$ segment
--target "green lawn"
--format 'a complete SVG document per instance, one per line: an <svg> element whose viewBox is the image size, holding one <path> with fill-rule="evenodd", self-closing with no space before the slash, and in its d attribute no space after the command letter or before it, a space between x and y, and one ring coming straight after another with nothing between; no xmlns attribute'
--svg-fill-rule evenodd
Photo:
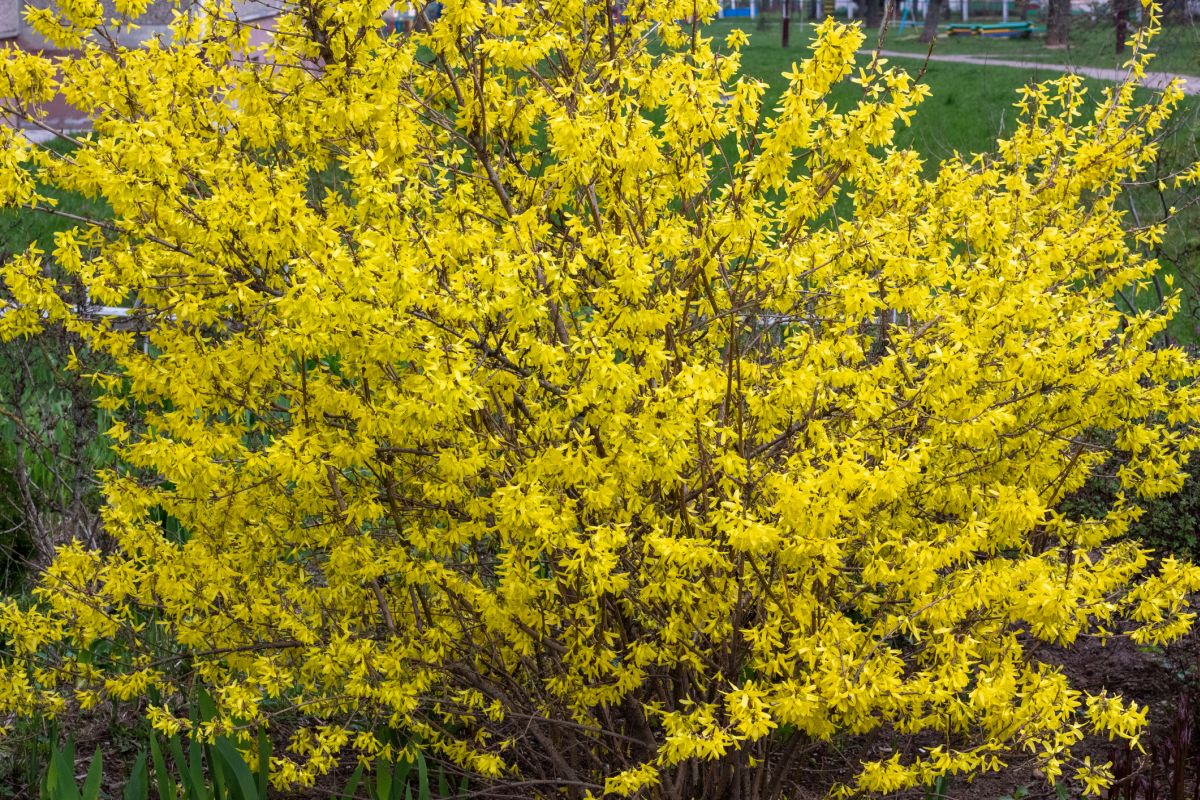
<svg viewBox="0 0 1200 800"><path fill-rule="evenodd" d="M1047 69L1027 69L929 61L922 79L930 88L932 94L918 112L911 129L900 134L897 144L914 147L926 157L931 166L955 152L973 153L993 150L996 138L1012 130L1019 88L1031 82L1052 79L1061 73ZM808 54L808 44L813 34L811 26L794 26L791 38L792 46L786 50L781 47L779 26L770 24L763 30L755 21L720 20L713 23L707 32L720 42L731 27L740 26L750 34L750 42L743 50L743 72L769 84L764 107L772 108L784 85L783 72ZM1188 98L1177 119L1195 121L1200 98ZM858 95L858 86L847 85L836 88L834 95L840 102L849 103ZM1016 45L1020 43L1004 40L970 40L979 47ZM895 64L915 73L921 69L922 62L896 59ZM1096 97L1108 83L1088 79L1085 83ZM959 40L938 43L939 48L946 44L963 47Z"/></svg>
<svg viewBox="0 0 1200 800"><path fill-rule="evenodd" d="M1035 16L1030 18L1036 29L1030 39L992 39L980 37L949 37L942 25L942 34L935 43L933 52L940 55L969 55L987 58L1029 61L1051 64L1120 68L1129 56L1128 48L1119 56L1115 51L1115 35L1112 23L1081 15L1072 18L1069 44L1063 48L1049 48L1045 45L1043 21ZM1154 47L1156 54L1152 69L1200 77L1200 25L1172 24L1166 24ZM919 19L916 24L907 21L903 30L894 22L882 43L886 49L924 54L930 47L918 40L922 23ZM777 18L766 16L766 30L761 30L756 22L718 21L715 25L739 24L763 34L777 45L781 36ZM869 35L866 46L874 47L878 41L878 35ZM973 22L999 22L998 18L973 18ZM793 33L793 42L800 35ZM1013 13L1009 20L1018 19Z"/></svg>
<svg viewBox="0 0 1200 800"><path fill-rule="evenodd" d="M1119 68L1128 59L1129 49L1119 56L1115 51L1116 38L1112 24L1101 24L1081 16L1073 19L1069 43L1065 48L1046 48L1042 26L1035 20L1038 30L1030 39L991 39L980 37L949 37L943 33L935 43L934 52L938 54L963 54L990 58L1035 61L1040 63ZM1200 27L1181 24L1166 25L1153 47L1157 53L1151 69L1190 75L1200 75ZM919 41L919 31L910 26L903 32L891 32L884 43L887 49L925 53L929 46Z"/></svg>
<svg viewBox="0 0 1200 800"><path fill-rule="evenodd" d="M957 152L965 154L994 151L996 139L1013 130L1016 112L1013 105L1023 84L1055 78L1060 72L1044 69L1025 69L930 61L921 80L930 87L931 95L917 112L911 127L897 135L897 146L913 147L924 156L931 174L939 162ZM1171 325L1171 334L1180 341L1200 342L1200 213L1195 202L1177 198L1170 203L1185 209L1170 229L1159 256L1167 272L1186 293L1184 310ZM761 28L755 21L715 21L706 32L721 42L731 27L740 26L750 34L750 42L743 50L743 73L768 83L765 106L773 108L786 80L780 74L807 55L813 28L807 26L793 31L791 48L781 49L778 25ZM1200 97L1189 97L1176 114L1173 130L1162 139L1163 158L1177 164L1200 157ZM1126 196L1146 222L1162 211L1163 203L1153 187L1141 187ZM1157 288L1148 285L1140 294L1126 294L1137 307L1146 308L1157 305ZM862 90L848 83L836 88L832 96L843 107L856 100ZM973 40L968 43L980 46L1016 46L1020 42ZM1107 82L1088 79L1085 84L1097 98ZM921 62L897 59L895 63L915 73L921 69ZM960 40L950 40L955 47L966 47ZM1150 90L1141 90L1144 97L1150 97Z"/></svg>
<svg viewBox="0 0 1200 800"><path fill-rule="evenodd" d="M54 245L53 234L76 226L72 220L52 214L26 210L0 209L0 256L23 252L32 244L36 243L43 251L49 251ZM52 187L43 186L42 190L57 202L56 209L69 214L90 218L107 219L112 215L105 203ZM66 140L58 139L48 144L40 145L61 153L73 149L73 145Z"/></svg>

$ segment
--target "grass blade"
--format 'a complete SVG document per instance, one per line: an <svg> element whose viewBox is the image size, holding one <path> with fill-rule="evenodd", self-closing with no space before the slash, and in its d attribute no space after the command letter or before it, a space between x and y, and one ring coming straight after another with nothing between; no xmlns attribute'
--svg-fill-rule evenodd
<svg viewBox="0 0 1200 800"><path fill-rule="evenodd" d="M216 718L216 706L212 697L205 689L201 688L198 695L199 714L200 720L206 722L211 721Z"/></svg>
<svg viewBox="0 0 1200 800"><path fill-rule="evenodd" d="M381 763L377 763L376 768L376 800L391 800L392 796L393 775L387 764Z"/></svg>
<svg viewBox="0 0 1200 800"><path fill-rule="evenodd" d="M143 752L138 755L129 778L125 785L122 796L123 800L149 800L149 785L147 767L146 754ZM161 800L168 800L167 797Z"/></svg>
<svg viewBox="0 0 1200 800"><path fill-rule="evenodd" d="M81 800L78 788L74 780L73 760L66 757L68 753L73 753L73 745L63 750L56 748L52 751L46 782L49 797L53 800Z"/></svg>
<svg viewBox="0 0 1200 800"><path fill-rule="evenodd" d="M259 800L260 797L265 799L265 794L260 796L253 774L241 754L227 737L219 737L214 745L219 757L223 762L228 774L232 778L230 787L231 791L236 786L238 794L234 795L235 800Z"/></svg>
<svg viewBox="0 0 1200 800"><path fill-rule="evenodd" d="M192 794L188 773L188 762L183 750L181 741L177 733L168 740L168 745L176 766L179 771L185 795L191 796Z"/></svg>
<svg viewBox="0 0 1200 800"><path fill-rule="evenodd" d="M364 769L363 765L360 763L352 774L348 783L342 795L342 800L354 800L359 785L362 780Z"/></svg>
<svg viewBox="0 0 1200 800"><path fill-rule="evenodd" d="M439 764L437 771L438 793L438 798L449 798L451 795L447 774L444 766Z"/></svg>
<svg viewBox="0 0 1200 800"><path fill-rule="evenodd" d="M258 732L257 748L258 752L258 767L256 777L259 797L266 799L269 782L270 756L271 752L271 743L269 738L266 734L265 728L260 728Z"/></svg>
<svg viewBox="0 0 1200 800"><path fill-rule="evenodd" d="M418 800L431 800L432 796L430 788L427 764L424 756L422 752L418 750L416 759L418 772Z"/></svg>
<svg viewBox="0 0 1200 800"><path fill-rule="evenodd" d="M99 797L103 766L103 757L100 749L98 746L89 767L89 770L82 791L82 800L98 800Z"/></svg>
<svg viewBox="0 0 1200 800"><path fill-rule="evenodd" d="M204 745L202 751L208 764L215 800L227 800L228 796L227 788L226 773L220 760L212 745Z"/></svg>
<svg viewBox="0 0 1200 800"><path fill-rule="evenodd" d="M193 800L214 800L213 795L209 792L204 779L204 767L202 747L197 739L193 739L189 742L187 766L189 781L189 788L192 794Z"/></svg>
<svg viewBox="0 0 1200 800"><path fill-rule="evenodd" d="M380 800L401 800L403 791L407 788L408 779L413 763L412 759L405 758L395 763L395 767L392 794L391 798L383 798Z"/></svg>
<svg viewBox="0 0 1200 800"><path fill-rule="evenodd" d="M178 800L175 786L167 770L165 760L156 735L152 733L150 737L151 754L155 775L155 781L158 791L159 800Z"/></svg>

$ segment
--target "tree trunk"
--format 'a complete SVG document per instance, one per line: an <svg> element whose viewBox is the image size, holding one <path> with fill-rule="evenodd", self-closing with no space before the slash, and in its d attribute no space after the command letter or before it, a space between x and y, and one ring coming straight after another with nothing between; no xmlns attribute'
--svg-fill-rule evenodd
<svg viewBox="0 0 1200 800"><path fill-rule="evenodd" d="M923 30L920 39L921 43L931 43L936 39L939 25L943 14L944 4L944 0L928 0Z"/></svg>
<svg viewBox="0 0 1200 800"><path fill-rule="evenodd" d="M1048 4L1046 45L1052 47L1066 45L1068 40L1068 30L1070 15L1070 0L1049 0Z"/></svg>
<svg viewBox="0 0 1200 800"><path fill-rule="evenodd" d="M867 31L876 30L880 25L883 18L884 4L884 0L866 0L863 4L864 24L864 29Z"/></svg>
<svg viewBox="0 0 1200 800"><path fill-rule="evenodd" d="M1128 24L1130 13L1130 4L1129 0L1113 0L1113 4L1115 35L1115 53L1120 54L1124 52L1126 40L1128 35Z"/></svg>

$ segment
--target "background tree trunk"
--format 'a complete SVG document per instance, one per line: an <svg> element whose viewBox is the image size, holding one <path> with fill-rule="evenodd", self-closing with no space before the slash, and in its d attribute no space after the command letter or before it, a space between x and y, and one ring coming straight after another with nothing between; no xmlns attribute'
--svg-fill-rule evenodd
<svg viewBox="0 0 1200 800"><path fill-rule="evenodd" d="M922 33L919 41L925 43L931 43L936 39L939 24L940 24L944 8L944 0L928 0L928 4Z"/></svg>
<svg viewBox="0 0 1200 800"><path fill-rule="evenodd" d="M1070 0L1049 0L1047 16L1047 35L1046 42L1047 46L1063 46L1067 44L1070 13Z"/></svg>
<svg viewBox="0 0 1200 800"><path fill-rule="evenodd" d="M1128 36L1128 24L1130 13L1130 4L1129 0L1113 0L1114 23L1115 33L1115 52L1119 54L1125 51L1125 43Z"/></svg>
<svg viewBox="0 0 1200 800"><path fill-rule="evenodd" d="M882 21L884 8L884 0L867 0L863 3L864 31L870 31L878 28Z"/></svg>

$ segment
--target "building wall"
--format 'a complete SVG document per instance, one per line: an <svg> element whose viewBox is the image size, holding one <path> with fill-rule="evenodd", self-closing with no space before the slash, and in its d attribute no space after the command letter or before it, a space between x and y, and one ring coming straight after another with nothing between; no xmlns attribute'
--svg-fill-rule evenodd
<svg viewBox="0 0 1200 800"><path fill-rule="evenodd" d="M20 16L21 0L0 0L0 38L13 38L19 33L23 23Z"/></svg>
<svg viewBox="0 0 1200 800"><path fill-rule="evenodd" d="M52 131L77 131L90 129L92 123L84 113L68 104L62 94L39 106L42 117L36 122L0 113L0 125L21 128L31 137L52 136ZM56 47L34 31L24 22L23 11L30 4L52 8L55 0L0 0L0 48L13 48L55 54ZM156 37L170 38L169 23L176 7L175 0L153 0L146 13L137 20L137 30L122 32L115 37L120 44L131 47ZM236 13L239 19L250 24L252 45L260 44L269 39L274 28L274 19L283 0L239 0ZM111 0L103 0L107 13L116 17ZM185 5L193 0L178 0L180 5Z"/></svg>
<svg viewBox="0 0 1200 800"><path fill-rule="evenodd" d="M52 49L50 43L30 29L23 19L23 9L30 5L43 8L55 6L54 0L0 0L0 40L15 40L18 46L28 49ZM175 0L153 0L144 14L137 19L139 30L122 34L117 39L124 44L131 45L164 34L176 8ZM237 16L244 21L251 21L274 16L279 13L282 0L242 0L238 4ZM117 16L111 0L102 0L107 15Z"/></svg>

